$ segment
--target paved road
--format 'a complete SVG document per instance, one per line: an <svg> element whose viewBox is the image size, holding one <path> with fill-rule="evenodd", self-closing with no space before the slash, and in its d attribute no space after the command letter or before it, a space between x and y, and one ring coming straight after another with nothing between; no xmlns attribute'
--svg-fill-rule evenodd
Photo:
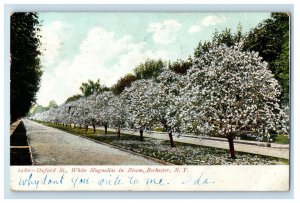
<svg viewBox="0 0 300 203"><path fill-rule="evenodd" d="M236 151L258 154L275 157L287 159L289 159L289 149L288 145L272 144L273 147L268 147L255 145L252 143L257 143L255 142L248 141L243 141L243 143L240 143L240 141L236 140L234 146ZM227 140L222 140L224 141L218 140L204 139L189 137L183 137L183 136L178 138L174 136L173 139L178 142L194 144L198 145L228 149L229 147ZM169 140L168 134L164 133L155 133L157 132L149 133L145 132L144 135L146 137L150 137L158 139L167 140ZM139 132L135 132L127 130L123 130L122 133L125 133L139 136ZM113 129L109 129L107 130L115 132L115 130ZM98 129L104 130L104 128L100 127Z"/></svg>
<svg viewBox="0 0 300 203"><path fill-rule="evenodd" d="M24 119L23 122L26 128L29 144L32 148L33 160L35 165L157 165L160 164L142 157L100 144L93 141L76 136L71 134Z"/></svg>

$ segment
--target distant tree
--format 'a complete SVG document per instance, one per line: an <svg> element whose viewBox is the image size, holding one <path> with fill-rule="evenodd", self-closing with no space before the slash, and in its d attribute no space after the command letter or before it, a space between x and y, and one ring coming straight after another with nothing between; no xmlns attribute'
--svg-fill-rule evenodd
<svg viewBox="0 0 300 203"><path fill-rule="evenodd" d="M272 72L277 80L278 80L281 87L281 103L288 105L289 101L289 15L286 13L272 13L270 18L265 20L249 32L249 33L245 38L244 49L246 50L257 51L264 61L269 62L269 67Z"/></svg>
<svg viewBox="0 0 300 203"><path fill-rule="evenodd" d="M11 61L10 76L11 74L10 83L10 120L12 122L21 117L26 116L36 99L36 93L39 89L40 85L40 79L42 75L42 69L39 57L41 53L38 49L40 44L40 37L38 34L40 30L40 25L37 13L29 12L19 12L11 14L10 18L10 53Z"/></svg>
<svg viewBox="0 0 300 203"><path fill-rule="evenodd" d="M117 95L123 92L123 91L126 87L130 87L132 83L133 82L137 79L135 75L131 74L128 74L118 80L116 84L111 88L113 93L116 95Z"/></svg>
<svg viewBox="0 0 300 203"><path fill-rule="evenodd" d="M143 63L142 63L139 65L134 69L134 73L137 79L145 79L156 78L163 70L166 66L166 63L164 62L160 59L158 60L148 59Z"/></svg>
<svg viewBox="0 0 300 203"><path fill-rule="evenodd" d="M100 93L106 91L107 91L110 89L108 88L103 85L101 85L100 80L99 78L96 82L92 81L93 80L88 80L88 82L87 83L83 82L80 87L80 91L82 92L85 97L89 96L95 93Z"/></svg>
<svg viewBox="0 0 300 203"><path fill-rule="evenodd" d="M56 104L55 100L51 100L50 102L49 100L49 103L47 107L47 108L51 109L49 108L54 108L58 107L57 102Z"/></svg>
<svg viewBox="0 0 300 203"><path fill-rule="evenodd" d="M232 46L236 43L238 43L242 41L243 39L242 31L242 27L240 23L237 28L237 32L233 34L230 28L224 28L226 29L220 32L216 30L215 31L214 33L211 41L206 41L202 42L200 41L198 45L194 51L194 57L199 57L203 54L206 53L211 47L219 45L224 44L228 46Z"/></svg>
<svg viewBox="0 0 300 203"><path fill-rule="evenodd" d="M43 112L47 110L46 108L41 105L37 104L34 104L30 109L28 115L29 116L35 115L35 114Z"/></svg>
<svg viewBox="0 0 300 203"><path fill-rule="evenodd" d="M65 103L66 103L70 102L75 101L82 97L82 95L81 94L77 94L75 95L74 95L68 98L67 99Z"/></svg>
<svg viewBox="0 0 300 203"><path fill-rule="evenodd" d="M193 63L193 61L191 57L190 57L186 60L182 60L180 59L174 62L169 64L169 69L174 72L180 74L186 74L188 69L190 69L192 67Z"/></svg>

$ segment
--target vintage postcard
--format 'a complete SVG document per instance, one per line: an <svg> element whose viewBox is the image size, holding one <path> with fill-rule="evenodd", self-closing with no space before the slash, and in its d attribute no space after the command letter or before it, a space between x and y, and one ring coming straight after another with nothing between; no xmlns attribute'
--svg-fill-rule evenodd
<svg viewBox="0 0 300 203"><path fill-rule="evenodd" d="M289 167L290 125L289 65L290 57L290 14L285 12L15 12L10 15L10 155L10 186L12 191L289 191L290 173Z"/></svg>

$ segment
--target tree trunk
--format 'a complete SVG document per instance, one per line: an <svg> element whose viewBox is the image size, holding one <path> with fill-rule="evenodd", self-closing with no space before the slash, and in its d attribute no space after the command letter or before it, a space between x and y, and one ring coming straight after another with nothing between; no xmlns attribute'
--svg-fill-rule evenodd
<svg viewBox="0 0 300 203"><path fill-rule="evenodd" d="M95 135L96 132L95 125L91 125L93 126L93 131Z"/></svg>
<svg viewBox="0 0 300 203"><path fill-rule="evenodd" d="M173 147L175 147L173 140L172 131L169 131L168 135L169 135L170 142L170 146Z"/></svg>
<svg viewBox="0 0 300 203"><path fill-rule="evenodd" d="M81 129L81 123L79 126L79 129Z"/></svg>
<svg viewBox="0 0 300 203"><path fill-rule="evenodd" d="M143 141L144 140L143 133L143 129L141 129L139 130L140 134L140 140Z"/></svg>
<svg viewBox="0 0 300 203"><path fill-rule="evenodd" d="M118 138L120 138L120 128L118 128L117 131Z"/></svg>
<svg viewBox="0 0 300 203"><path fill-rule="evenodd" d="M88 130L88 125L86 125L85 127L86 133Z"/></svg>
<svg viewBox="0 0 300 203"><path fill-rule="evenodd" d="M230 155L231 158L233 159L237 158L235 157L234 142L234 136L232 134L228 134L227 137L229 145Z"/></svg>
<svg viewBox="0 0 300 203"><path fill-rule="evenodd" d="M104 125L105 130L105 134L107 134L107 132L108 124L106 122Z"/></svg>

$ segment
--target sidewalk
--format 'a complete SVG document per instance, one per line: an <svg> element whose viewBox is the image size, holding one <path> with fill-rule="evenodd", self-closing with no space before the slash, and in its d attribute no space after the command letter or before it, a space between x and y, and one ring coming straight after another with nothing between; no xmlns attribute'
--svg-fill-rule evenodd
<svg viewBox="0 0 300 203"><path fill-rule="evenodd" d="M242 140L234 140L234 146L236 151L251 153L269 156L287 159L289 159L289 145L272 143L271 147L267 147L267 143L261 142L250 141ZM203 146L214 147L218 148L229 149L229 145L228 144L227 139L214 137L201 138L190 136L182 136L178 138L175 136L173 136L174 141L179 142L199 145ZM144 132L144 137L148 137L158 139L165 140L169 140L167 133L163 132L149 132ZM121 133L134 135L139 136L139 132L130 130L122 130ZM108 127L108 131L114 132L117 130ZM96 129L104 130L103 126Z"/></svg>

